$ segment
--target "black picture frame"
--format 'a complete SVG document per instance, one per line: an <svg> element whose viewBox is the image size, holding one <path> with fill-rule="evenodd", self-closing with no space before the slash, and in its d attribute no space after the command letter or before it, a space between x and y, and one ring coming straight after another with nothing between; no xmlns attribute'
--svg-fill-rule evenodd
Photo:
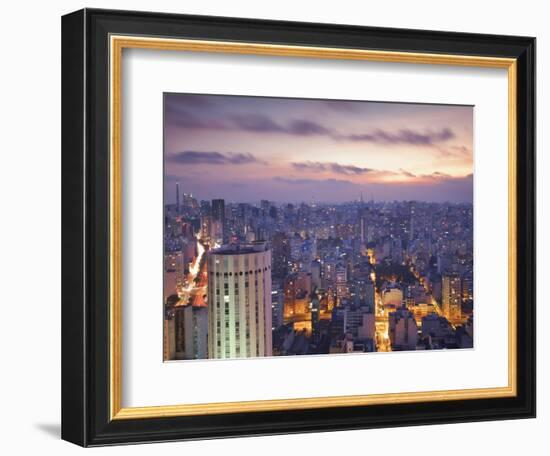
<svg viewBox="0 0 550 456"><path fill-rule="evenodd" d="M62 24L62 438L81 446L92 446L159 441L341 430L525 418L535 418L535 39L528 37L487 35L214 17L89 9L85 9L63 16ZM109 283L109 38L112 34L149 36L359 49L517 58L517 219L521 221L517 226L517 396L504 398L460 400L209 415L117 420L110 420Z"/></svg>

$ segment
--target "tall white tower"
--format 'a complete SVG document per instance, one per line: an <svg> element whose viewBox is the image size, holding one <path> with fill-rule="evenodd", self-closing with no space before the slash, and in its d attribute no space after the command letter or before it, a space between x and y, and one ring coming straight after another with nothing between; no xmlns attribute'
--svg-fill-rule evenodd
<svg viewBox="0 0 550 456"><path fill-rule="evenodd" d="M240 358L272 356L272 341L271 252L264 241L248 244L225 245L208 253L208 289L209 325L208 338L209 358Z"/></svg>

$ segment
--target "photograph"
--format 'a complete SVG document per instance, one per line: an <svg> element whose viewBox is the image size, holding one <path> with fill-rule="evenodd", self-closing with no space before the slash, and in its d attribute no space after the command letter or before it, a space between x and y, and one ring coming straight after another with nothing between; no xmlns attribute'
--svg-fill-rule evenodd
<svg viewBox="0 0 550 456"><path fill-rule="evenodd" d="M157 302L163 313L163 361L189 360L457 349L474 349L474 273L473 140L474 106L439 104L182 93L163 93L164 168L163 295Z"/></svg>

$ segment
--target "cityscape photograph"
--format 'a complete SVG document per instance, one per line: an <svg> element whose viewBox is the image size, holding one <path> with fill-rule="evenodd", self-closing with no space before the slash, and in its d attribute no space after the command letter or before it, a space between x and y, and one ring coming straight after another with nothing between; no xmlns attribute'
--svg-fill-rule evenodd
<svg viewBox="0 0 550 456"><path fill-rule="evenodd" d="M474 348L473 225L473 106L457 105L164 93L164 164L163 361L453 349Z"/></svg>

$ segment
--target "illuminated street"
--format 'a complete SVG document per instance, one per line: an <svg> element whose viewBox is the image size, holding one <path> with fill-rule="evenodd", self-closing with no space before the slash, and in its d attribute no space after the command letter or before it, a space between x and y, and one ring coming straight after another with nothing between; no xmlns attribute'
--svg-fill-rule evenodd
<svg viewBox="0 0 550 456"><path fill-rule="evenodd" d="M197 256L189 268L189 273L186 279L187 286L179 292L180 301L179 305L190 305L202 307L207 305L205 298L207 290L207 278L206 265L204 261L204 255L206 250L200 240L197 240Z"/></svg>
<svg viewBox="0 0 550 456"><path fill-rule="evenodd" d="M389 337L389 331L388 312L384 308L379 291L375 288L375 324L376 350L382 352L387 352L391 351L391 343ZM371 275L374 283L376 283L376 276L374 272Z"/></svg>

